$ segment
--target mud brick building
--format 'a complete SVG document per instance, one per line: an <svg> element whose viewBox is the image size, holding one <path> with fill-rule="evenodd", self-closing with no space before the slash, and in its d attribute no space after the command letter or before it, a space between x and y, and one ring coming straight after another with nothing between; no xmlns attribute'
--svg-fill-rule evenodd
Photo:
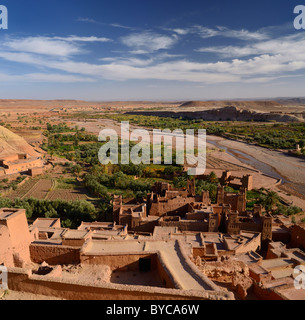
<svg viewBox="0 0 305 320"><path fill-rule="evenodd" d="M23 172L27 172L31 175L34 175L39 174L43 172L43 162L41 157L32 157L27 154L12 154L2 157L0 160L0 175L6 175L19 173Z"/></svg>

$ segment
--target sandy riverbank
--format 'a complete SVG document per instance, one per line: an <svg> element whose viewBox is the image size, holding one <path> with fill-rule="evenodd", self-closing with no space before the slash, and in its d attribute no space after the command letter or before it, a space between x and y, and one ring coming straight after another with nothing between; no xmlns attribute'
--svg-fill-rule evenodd
<svg viewBox="0 0 305 320"><path fill-rule="evenodd" d="M220 137L210 136L207 138L210 140L216 141L218 145L229 149L230 150L237 150L256 159L257 160L270 166L276 170L281 176L285 178L288 182L278 187L271 186L272 189L280 193L281 196L288 201L305 209L305 163L304 159L292 157L281 152L268 149L253 145L251 145L238 141L228 140ZM241 160L242 162L242 156L239 156ZM289 196L290 193L293 196Z"/></svg>
<svg viewBox="0 0 305 320"><path fill-rule="evenodd" d="M296 158L283 154L282 152L271 150L237 141L229 140L220 137L212 136L208 136L208 140L216 142L218 146L228 148L232 153L215 151L214 152L213 156L232 163L254 169L260 169L253 165L246 165L243 158L249 155L262 163L264 163L273 168L274 168L277 173L289 182L279 187L275 186L275 180L262 175L261 172L257 173L249 172L239 172L239 174L244 174L248 173L254 175L255 187L263 187L278 192L283 199L290 203L298 206L305 210L305 160ZM104 128L116 130L119 135L120 133L119 122L109 119L98 119L94 121L71 121L72 124L81 127L85 127L87 131L97 135ZM140 127L136 126L130 125L130 129L132 130ZM208 142L207 147L210 148L216 147L209 143ZM244 156L235 151L241 151L246 155ZM151 128L144 128L150 131L151 131Z"/></svg>

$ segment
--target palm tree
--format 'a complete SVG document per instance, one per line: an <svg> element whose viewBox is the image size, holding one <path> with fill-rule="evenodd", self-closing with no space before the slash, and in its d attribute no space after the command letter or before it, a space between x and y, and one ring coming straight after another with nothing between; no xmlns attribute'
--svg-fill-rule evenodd
<svg viewBox="0 0 305 320"><path fill-rule="evenodd" d="M280 199L279 195L275 192L273 191L271 191L267 193L267 195L262 198L261 199L261 203L265 209L267 213L272 212L274 207L275 206L279 203Z"/></svg>
<svg viewBox="0 0 305 320"><path fill-rule="evenodd" d="M213 171L209 174L208 178L208 182L213 183L218 183L218 181L219 181L217 176L215 172Z"/></svg>

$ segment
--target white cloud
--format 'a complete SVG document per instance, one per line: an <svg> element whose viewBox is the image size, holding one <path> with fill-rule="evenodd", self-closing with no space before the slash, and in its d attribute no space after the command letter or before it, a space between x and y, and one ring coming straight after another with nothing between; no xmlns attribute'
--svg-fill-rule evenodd
<svg viewBox="0 0 305 320"><path fill-rule="evenodd" d="M260 31L251 32L247 30L243 29L239 30L235 30L229 29L225 27L217 27L218 31L218 35L221 36L230 38L234 38L242 40L265 40L269 38L268 34L264 32Z"/></svg>
<svg viewBox="0 0 305 320"><path fill-rule="evenodd" d="M48 37L38 36L34 37L17 38L15 39L9 38L2 43L2 47L12 51L33 53L43 55L66 57L84 52L82 48L78 43L95 42L107 42L111 39L92 36L88 37L71 36L65 37Z"/></svg>
<svg viewBox="0 0 305 320"><path fill-rule="evenodd" d="M70 36L66 37L55 37L50 39L60 40L68 42L108 42L112 41L111 39L103 37L98 37L94 36L86 37L73 36Z"/></svg>
<svg viewBox="0 0 305 320"><path fill-rule="evenodd" d="M265 30L260 30L252 32L244 29L238 30L233 30L226 27L220 26L213 28L206 27L204 26L196 25L189 28L181 29L177 28L175 29L168 29L180 35L193 34L198 34L201 38L205 39L215 37L221 37L237 39L242 40L265 40L269 38L269 33Z"/></svg>
<svg viewBox="0 0 305 320"><path fill-rule="evenodd" d="M133 33L121 38L122 43L131 48L136 52L154 52L163 49L169 49L177 42L177 38L165 35L158 34L153 32L147 31L148 32L137 33Z"/></svg>
<svg viewBox="0 0 305 320"><path fill-rule="evenodd" d="M14 51L34 53L46 55L63 56L67 56L77 54L81 52L80 48L75 44L60 40L56 40L45 37L28 37L21 39L12 39L4 42L3 46L9 49Z"/></svg>
<svg viewBox="0 0 305 320"><path fill-rule="evenodd" d="M273 81L280 78L293 76L297 72L305 72L305 35L298 33L276 39L256 40L241 46L212 47L202 48L198 51L214 53L226 58L215 62L194 62L178 54L171 54L158 51L171 48L178 40L174 37L148 32L134 33L122 38L122 42L132 49L127 55L119 57L109 57L101 58L97 64L81 61L74 61L73 56L80 53L82 49L78 42L83 43L96 41L103 42L102 38L92 37L81 37L75 36L46 38L48 37L35 37L19 39L9 39L5 41L0 52L0 58L8 61L12 61L30 65L45 70L46 74L39 73L26 76L33 81L38 78L42 81L74 82L79 81L93 81L97 79L105 79L125 81L130 79L137 80L158 80L181 81L206 84L227 83L263 83ZM142 52L147 52L147 59L138 56ZM209 34L210 30L205 30L205 35ZM52 72L48 75L48 70L57 70ZM57 74L58 70L66 75ZM242 34L248 36L247 32Z"/></svg>

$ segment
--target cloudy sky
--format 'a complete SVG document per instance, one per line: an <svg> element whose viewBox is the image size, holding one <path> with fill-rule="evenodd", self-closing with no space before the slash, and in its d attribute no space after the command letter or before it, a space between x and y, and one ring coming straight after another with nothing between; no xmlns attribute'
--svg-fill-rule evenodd
<svg viewBox="0 0 305 320"><path fill-rule="evenodd" d="M7 6L9 15L9 30L0 30L0 98L62 99L107 100L192 100L305 96L305 30L295 30L293 26L294 8L300 2L292 0L186 0L48 0L1 0L0 4Z"/></svg>

